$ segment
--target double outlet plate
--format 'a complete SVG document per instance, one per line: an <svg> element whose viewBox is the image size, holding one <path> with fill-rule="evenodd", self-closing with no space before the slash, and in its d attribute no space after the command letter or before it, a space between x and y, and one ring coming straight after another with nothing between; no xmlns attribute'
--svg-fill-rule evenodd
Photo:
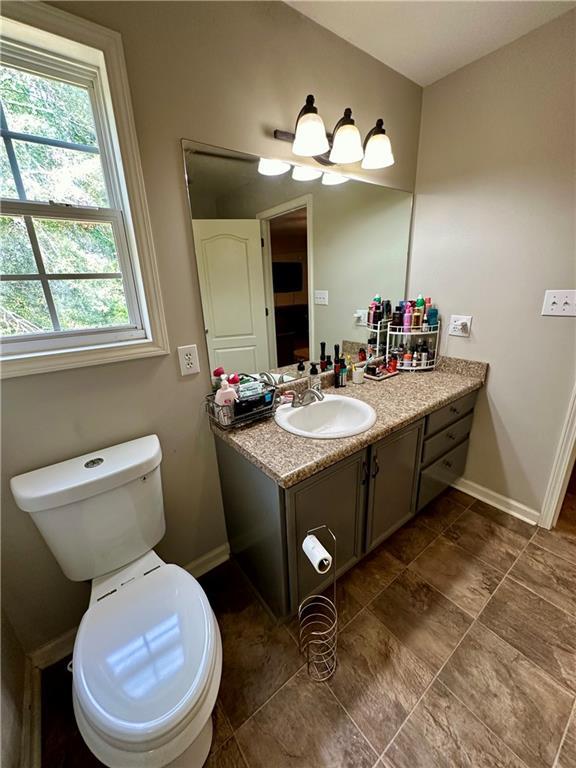
<svg viewBox="0 0 576 768"><path fill-rule="evenodd" d="M546 290L541 314L549 316L576 316L576 290L570 290L553 289Z"/></svg>

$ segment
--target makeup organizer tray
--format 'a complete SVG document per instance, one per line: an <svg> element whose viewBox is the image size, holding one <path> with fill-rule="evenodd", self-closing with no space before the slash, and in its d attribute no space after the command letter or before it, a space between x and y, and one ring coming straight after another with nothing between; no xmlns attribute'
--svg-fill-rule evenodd
<svg viewBox="0 0 576 768"><path fill-rule="evenodd" d="M427 347L428 353L433 352L433 359L424 361L418 359L414 365L412 357L410 360L410 365L406 365L406 359L398 360L398 371L403 372L416 372L430 370L435 368L439 355L440 325L440 319L437 324L425 330L418 328L405 329L405 327L388 325L387 331L386 350L386 360L396 351L401 343L406 350L415 347L415 339L425 339Z"/></svg>

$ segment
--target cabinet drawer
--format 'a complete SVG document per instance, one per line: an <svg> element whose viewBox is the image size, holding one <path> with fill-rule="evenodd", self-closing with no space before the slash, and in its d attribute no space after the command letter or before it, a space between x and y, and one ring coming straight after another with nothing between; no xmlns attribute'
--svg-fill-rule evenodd
<svg viewBox="0 0 576 768"><path fill-rule="evenodd" d="M453 423L438 433L424 440L422 456L422 464L427 465L463 441L469 434L472 426L473 416L472 412L463 418Z"/></svg>
<svg viewBox="0 0 576 768"><path fill-rule="evenodd" d="M436 461L420 473L420 484L417 509L421 509L454 481L464 473L469 442L468 439Z"/></svg>
<svg viewBox="0 0 576 768"><path fill-rule="evenodd" d="M427 417L425 434L430 435L442 429L449 424L459 419L473 409L477 396L477 391L474 391L438 410L432 413Z"/></svg>

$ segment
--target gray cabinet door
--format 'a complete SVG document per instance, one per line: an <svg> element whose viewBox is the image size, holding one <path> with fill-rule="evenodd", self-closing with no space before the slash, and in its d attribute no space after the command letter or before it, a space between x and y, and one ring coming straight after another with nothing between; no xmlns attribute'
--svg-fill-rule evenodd
<svg viewBox="0 0 576 768"><path fill-rule="evenodd" d="M410 518L415 512L415 500L421 441L423 429L423 420L371 446L370 487L368 506L366 540L366 551L372 549Z"/></svg>
<svg viewBox="0 0 576 768"><path fill-rule="evenodd" d="M286 514L287 518L290 578L293 611L297 610L298 605L307 595L320 591L332 581L332 570L328 576L318 575L302 550L302 543L309 529L326 524L337 537L337 571L341 574L361 558L367 472L367 451L361 451L295 486L286 491ZM333 542L325 530L315 534L329 551L333 552Z"/></svg>

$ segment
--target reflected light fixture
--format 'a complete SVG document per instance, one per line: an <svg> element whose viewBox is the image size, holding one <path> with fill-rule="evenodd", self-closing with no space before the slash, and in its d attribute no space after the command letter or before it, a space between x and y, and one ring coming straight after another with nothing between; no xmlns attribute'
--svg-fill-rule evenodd
<svg viewBox="0 0 576 768"><path fill-rule="evenodd" d="M328 186L339 185L349 181L349 177L339 174L335 173L325 172L322 177L322 184Z"/></svg>
<svg viewBox="0 0 576 768"><path fill-rule="evenodd" d="M315 180L321 177L323 173L321 169L317 169L309 166L304 166L294 165L292 172L292 179L298 181L310 181Z"/></svg>
<svg viewBox="0 0 576 768"><path fill-rule="evenodd" d="M272 159L260 158L258 165L258 172L263 175L268 176L274 176L281 175L287 172L291 169L291 164L283 161Z"/></svg>
<svg viewBox="0 0 576 768"><path fill-rule="evenodd" d="M364 157L361 164L362 169L373 170L385 168L394 164L394 157L392 152L391 143L384 129L382 119L378 119L374 128L369 131L364 142Z"/></svg>
<svg viewBox="0 0 576 768"><path fill-rule="evenodd" d="M329 158L330 162L337 164L347 164L354 163L362 159L364 154L360 133L352 117L352 110L346 107L343 117L337 122L333 132L333 143Z"/></svg>
<svg viewBox="0 0 576 768"><path fill-rule="evenodd" d="M323 120L318 114L318 110L314 103L315 100L313 95L308 95L305 104L300 111L297 118L295 133L292 149L294 155L306 157L312 157L322 155L330 149Z"/></svg>

